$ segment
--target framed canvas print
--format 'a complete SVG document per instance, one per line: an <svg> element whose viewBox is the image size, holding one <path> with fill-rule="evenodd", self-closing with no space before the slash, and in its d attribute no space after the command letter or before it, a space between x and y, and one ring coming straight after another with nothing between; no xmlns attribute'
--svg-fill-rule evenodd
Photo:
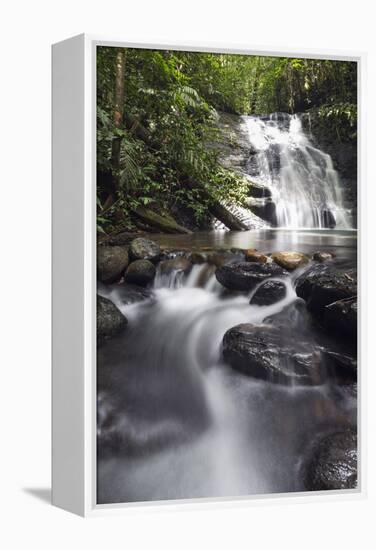
<svg viewBox="0 0 376 550"><path fill-rule="evenodd" d="M81 35L53 46L53 503L81 515L106 513L120 506L217 503L261 498L352 498L364 492L363 444L364 366L360 359L362 335L358 310L361 223L363 86L364 56L356 54L238 49L223 45L162 45L130 44Z"/></svg>

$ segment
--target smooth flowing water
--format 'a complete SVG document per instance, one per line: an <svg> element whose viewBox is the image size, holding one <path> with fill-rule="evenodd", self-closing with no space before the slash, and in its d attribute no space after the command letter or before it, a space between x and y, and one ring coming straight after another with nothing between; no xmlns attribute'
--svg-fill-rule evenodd
<svg viewBox="0 0 376 550"><path fill-rule="evenodd" d="M276 206L277 226L287 228L320 228L335 227L339 229L351 229L350 213L345 209L341 181L330 156L315 146L303 129L299 116L282 113L276 113L266 116L243 116L244 127L252 147L252 153L248 163L247 172L253 180L266 186L272 191L272 199Z"/></svg>
<svg viewBox="0 0 376 550"><path fill-rule="evenodd" d="M296 300L294 282L297 272L287 280L287 296L272 306L250 306L250 294L228 295L215 279L213 267L205 263L193 266L189 274L174 271L167 274L158 270L152 296L138 303L124 304L121 285L100 287L99 292L113 301L130 321L125 334L110 341L98 350L98 503L142 501L199 497L224 497L303 490L301 468L307 448L318 433L356 424L356 393L352 387L328 383L318 386L283 386L253 379L237 372L224 363L221 353L222 337L228 329L240 323L260 324ZM354 265L356 260L356 235L348 232L317 233L260 231L256 232L216 232L182 236L154 236L160 243L177 249L219 246L256 247L266 252L281 248L281 242L304 252L320 249L324 238L326 249L336 247L338 263ZM304 315L298 325L296 336L307 329ZM312 341L318 336L312 331Z"/></svg>

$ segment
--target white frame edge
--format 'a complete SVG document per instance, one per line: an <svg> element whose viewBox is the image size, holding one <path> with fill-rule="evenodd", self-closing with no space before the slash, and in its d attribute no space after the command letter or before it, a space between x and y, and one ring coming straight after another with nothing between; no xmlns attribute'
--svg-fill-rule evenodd
<svg viewBox="0 0 376 550"><path fill-rule="evenodd" d="M52 293L53 308L52 319L52 504L82 516L117 514L121 512L138 513L145 509L158 511L167 509L194 509L306 502L329 502L336 500L365 498L366 494L365 379L366 375L365 346L365 291L366 287L365 248L365 158L365 72L366 54L362 52L345 52L321 50L280 49L212 43L128 43L123 41L83 34L52 45L52 92L52 178L53 182L52 205L53 216ZM273 56L291 56L324 59L355 61L358 65L358 267L361 263L359 292L361 303L358 325L360 371L358 409L359 459L359 480L357 489L351 490L258 495L243 497L216 498L96 505L96 201L96 46L132 47Z"/></svg>

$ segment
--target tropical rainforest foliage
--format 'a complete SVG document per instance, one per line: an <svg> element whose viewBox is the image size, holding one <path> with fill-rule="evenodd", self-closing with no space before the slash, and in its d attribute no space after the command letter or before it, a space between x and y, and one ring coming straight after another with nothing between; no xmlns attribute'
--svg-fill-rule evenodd
<svg viewBox="0 0 376 550"><path fill-rule="evenodd" d="M244 190L239 176L221 167L215 147L211 147L218 137L217 119L219 111L237 114L256 114L283 111L288 113L311 111L320 119L331 121L335 139L347 140L356 138L356 94L357 86L356 63L336 61L253 56L106 47L97 47L97 150L98 230L109 234L115 230L132 228L132 213L139 208L151 208L158 212L180 209L189 211L198 224L207 219L209 202L232 198L236 202L242 202Z"/></svg>

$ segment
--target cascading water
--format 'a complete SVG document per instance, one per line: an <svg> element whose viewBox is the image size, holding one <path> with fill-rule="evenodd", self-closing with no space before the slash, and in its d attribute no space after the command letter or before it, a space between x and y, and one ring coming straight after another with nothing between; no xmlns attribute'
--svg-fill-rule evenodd
<svg viewBox="0 0 376 550"><path fill-rule="evenodd" d="M275 205L277 226L291 229L308 228L330 228L347 229L351 228L349 212L345 209L340 179L330 156L314 146L303 130L299 116L282 113L276 113L266 116L243 116L243 123L253 150L249 160L247 170L253 180L269 188Z"/></svg>
<svg viewBox="0 0 376 550"><path fill-rule="evenodd" d="M98 459L98 503L218 496L228 496L300 490L302 486L298 473L300 455L297 448L313 434L324 417L326 422L337 422L338 413L324 386L308 387L282 386L244 376L225 365L221 357L221 344L224 333L238 323L260 324L296 300L293 278L285 279L287 294L281 301L269 306L249 305L251 294L225 295L209 264L194 265L188 274L175 269L166 274L162 263L158 268L152 296L137 303L124 303L120 285L98 288L101 293L111 299L130 321L126 333L98 350L98 449L108 449ZM121 453L111 450L120 447Z"/></svg>

